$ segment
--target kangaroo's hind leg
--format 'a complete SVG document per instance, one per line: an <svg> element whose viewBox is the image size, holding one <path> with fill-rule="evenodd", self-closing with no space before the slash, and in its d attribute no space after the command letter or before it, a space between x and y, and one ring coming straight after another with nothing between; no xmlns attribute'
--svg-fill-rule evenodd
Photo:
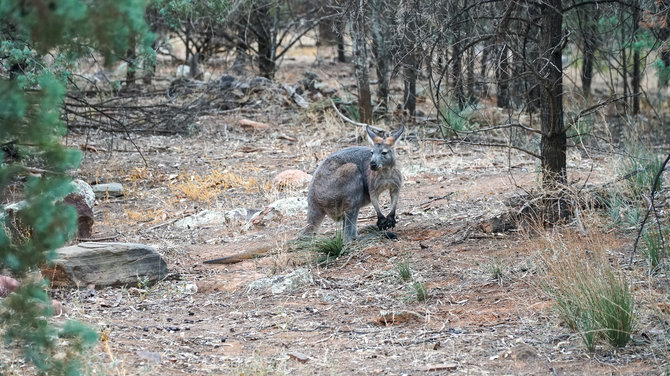
<svg viewBox="0 0 670 376"><path fill-rule="evenodd" d="M323 221L326 214L321 208L314 204L310 203L308 207L307 218L307 225L305 229L301 232L301 236L309 235L313 235L318 229Z"/></svg>
<svg viewBox="0 0 670 376"><path fill-rule="evenodd" d="M343 224L343 231L344 243L349 242L357 238L357 220L360 208L356 207L344 213Z"/></svg>

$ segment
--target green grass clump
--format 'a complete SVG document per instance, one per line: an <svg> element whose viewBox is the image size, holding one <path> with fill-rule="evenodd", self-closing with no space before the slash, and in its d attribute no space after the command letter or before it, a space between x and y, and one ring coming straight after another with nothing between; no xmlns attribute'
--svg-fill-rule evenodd
<svg viewBox="0 0 670 376"><path fill-rule="evenodd" d="M661 241L661 237L658 231L650 229L644 231L643 236L642 236L646 246L643 250L643 253L648 261L652 269L656 268L661 262L664 257L666 256L666 252Z"/></svg>
<svg viewBox="0 0 670 376"><path fill-rule="evenodd" d="M398 273L398 274L402 281L406 282L410 281L413 277L413 274L410 266L408 261L404 260L401 261L400 261L396 264L395 268Z"/></svg>
<svg viewBox="0 0 670 376"><path fill-rule="evenodd" d="M319 264L327 263L335 259L348 251L347 246L344 241L342 232L338 231L334 237L322 238L315 239L310 246L314 251L321 255L318 260Z"/></svg>
<svg viewBox="0 0 670 376"><path fill-rule="evenodd" d="M421 302L425 301L427 297L427 293L422 282L418 281L415 281L412 286L415 291L416 295L417 301Z"/></svg>
<svg viewBox="0 0 670 376"><path fill-rule="evenodd" d="M605 257L589 257L586 252L580 255L576 253L571 255L561 254L555 257L543 259L547 277L544 288L554 301L559 314L569 327L580 335L587 349L592 352L596 349L597 339L603 338L609 342L612 346L623 347L630 341L632 329L635 322L634 298L625 278L611 266Z"/></svg>
<svg viewBox="0 0 670 376"><path fill-rule="evenodd" d="M502 285L503 271L503 267L501 263L497 258L493 258L489 264L488 267L490 276L499 284Z"/></svg>

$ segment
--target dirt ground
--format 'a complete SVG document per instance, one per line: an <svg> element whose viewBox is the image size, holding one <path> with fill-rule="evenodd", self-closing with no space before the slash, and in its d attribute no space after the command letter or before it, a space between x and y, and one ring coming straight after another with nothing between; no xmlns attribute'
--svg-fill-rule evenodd
<svg viewBox="0 0 670 376"><path fill-rule="evenodd" d="M87 181L122 182L128 191L125 197L97 200L93 238L153 245L166 259L171 274L156 284L97 289L55 289L52 296L64 302L68 317L81 320L98 329L102 339L88 358L91 373L108 375L234 375L239 374L344 375L489 374L493 375L664 374L667 368L667 315L668 294L645 274L645 265L637 262L630 273L639 315L632 342L621 350L602 344L594 354L587 352L578 336L562 323L540 286L535 260L556 236L579 248L582 238L570 223L559 229L488 234L477 230L478 222L504 210L505 200L537 187L537 160L507 150L461 145L450 146L423 138L420 126L407 125L407 137L398 142L397 155L404 177L398 217L397 239L355 242L350 252L325 265L317 265L314 255L305 250L293 252L284 242L293 238L305 223L305 212L285 216L264 226L251 226L244 220L179 229L174 222L205 209L223 211L241 208L261 210L277 199L306 196L306 187L278 189L271 181L281 170L296 169L311 173L328 154L347 146L365 143L362 131L328 113L325 117L291 107L274 107L263 111L222 113L201 118L196 133L190 136L120 135L90 132L72 133L66 138L70 146L90 145L77 176ZM589 154L573 149L569 155L569 179L602 183L612 178L613 158L610 154ZM306 267L314 282L289 293L275 294L248 290L251 281L270 276L285 275ZM625 258L632 248L631 234L595 225L588 228L615 258ZM277 79L295 83L301 69L313 69L321 76L343 84L346 66L303 66L297 61L284 64ZM204 260L229 255L262 244L276 244L268 256L231 265L203 265ZM424 284L426 301L419 301L413 283L403 281L396 270L399 263L410 264L414 280ZM253 131L238 126L241 117L269 124L268 130ZM360 216L359 229L375 223L374 211L368 207ZM332 236L336 226L328 219L320 231ZM494 277L494 268L501 270L501 278Z"/></svg>

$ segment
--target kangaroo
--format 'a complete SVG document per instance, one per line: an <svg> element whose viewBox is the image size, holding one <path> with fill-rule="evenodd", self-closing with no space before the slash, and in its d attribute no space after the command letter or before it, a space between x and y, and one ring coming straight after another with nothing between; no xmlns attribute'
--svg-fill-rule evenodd
<svg viewBox="0 0 670 376"><path fill-rule="evenodd" d="M326 215L337 221L343 221L343 237L345 242L349 242L357 238L357 220L360 209L372 203L377 215L377 225L380 231L395 227L396 223L395 217L402 177L396 165L394 150L395 143L404 131L404 126L388 137L381 137L366 125L366 133L373 148L359 146L349 147L332 154L321 163L313 175L308 192L307 226L299 236L312 235L317 231ZM272 246L268 245L223 258L203 261L208 264L230 264L257 257L270 250ZM388 190L391 198L391 208L388 215L384 216L380 209L379 196Z"/></svg>
<svg viewBox="0 0 670 376"><path fill-rule="evenodd" d="M337 221L343 221L343 235L345 243L357 238L357 220L360 209L372 203L377 215L377 225L380 230L396 227L395 214L402 180L402 176L396 166L394 150L395 143L404 131L404 125L389 137L380 137L366 125L366 132L372 148L356 146L341 150L331 155L322 162L315 172L308 193L307 227L302 234L314 234L326 215ZM379 196L388 190L391 198L391 208L388 215L384 216L380 209Z"/></svg>

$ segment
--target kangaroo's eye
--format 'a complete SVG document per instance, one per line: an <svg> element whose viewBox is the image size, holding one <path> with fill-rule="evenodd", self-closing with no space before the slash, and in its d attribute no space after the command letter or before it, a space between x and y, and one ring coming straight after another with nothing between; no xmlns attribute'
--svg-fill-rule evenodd
<svg viewBox="0 0 670 376"><path fill-rule="evenodd" d="M382 155L386 155L388 152L388 150L383 150L381 153Z"/></svg>

